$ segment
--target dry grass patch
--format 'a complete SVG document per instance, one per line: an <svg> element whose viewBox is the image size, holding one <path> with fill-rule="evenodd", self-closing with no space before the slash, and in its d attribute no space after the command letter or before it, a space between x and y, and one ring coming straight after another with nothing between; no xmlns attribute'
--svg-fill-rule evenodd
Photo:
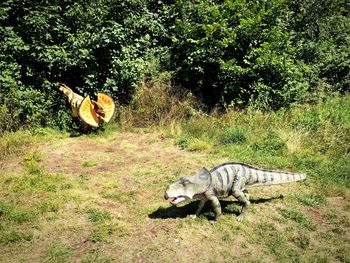
<svg viewBox="0 0 350 263"><path fill-rule="evenodd" d="M294 130L286 128L280 128L276 130L276 132L278 136L285 144L288 150L288 152L292 154L300 152L303 150L303 140L307 135L304 131L300 130Z"/></svg>

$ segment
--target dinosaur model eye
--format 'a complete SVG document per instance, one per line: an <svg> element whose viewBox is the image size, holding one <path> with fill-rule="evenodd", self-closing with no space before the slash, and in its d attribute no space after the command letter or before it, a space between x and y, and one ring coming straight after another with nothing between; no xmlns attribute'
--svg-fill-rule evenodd
<svg viewBox="0 0 350 263"><path fill-rule="evenodd" d="M87 96L82 102L79 108L79 115L82 120L89 125L94 127L98 127L99 125L100 120L99 117L94 109L94 105L92 104L89 96Z"/></svg>
<svg viewBox="0 0 350 263"><path fill-rule="evenodd" d="M191 183L190 182L189 180L184 178L180 178L179 184L183 185L184 186L185 186Z"/></svg>

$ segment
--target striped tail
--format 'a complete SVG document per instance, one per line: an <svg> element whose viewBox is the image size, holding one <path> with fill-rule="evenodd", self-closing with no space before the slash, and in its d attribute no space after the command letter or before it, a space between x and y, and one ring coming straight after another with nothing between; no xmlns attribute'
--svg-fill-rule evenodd
<svg viewBox="0 0 350 263"><path fill-rule="evenodd" d="M250 186L271 185L283 184L293 182L304 180L306 178L306 174L280 172L274 171L256 170L256 180L250 184Z"/></svg>

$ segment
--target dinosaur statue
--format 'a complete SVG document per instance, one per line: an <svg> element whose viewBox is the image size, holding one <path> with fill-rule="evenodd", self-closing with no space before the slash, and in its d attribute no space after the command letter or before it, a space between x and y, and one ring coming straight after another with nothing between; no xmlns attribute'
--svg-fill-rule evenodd
<svg viewBox="0 0 350 263"><path fill-rule="evenodd" d="M224 198L231 195L238 199L243 205L242 212L236 219L241 222L246 216L250 204L248 192L246 188L257 186L264 186L289 183L306 179L306 174L280 172L260 169L242 163L228 162L215 167L209 171L205 168L199 171L196 175L188 177L182 177L177 181L170 185L164 194L164 199L170 199L171 204L175 205L188 199L196 199L201 201L194 217L199 215L206 202L210 201L216 215L216 220L218 220L221 214L221 207L219 199Z"/></svg>
<svg viewBox="0 0 350 263"><path fill-rule="evenodd" d="M78 94L73 92L68 86L63 83L59 85L59 90L66 95L71 106L72 112L72 117L80 117L83 123L89 126L95 127L99 127L102 122L108 123L111 119L114 113L115 109L115 105L113 99L107 95L103 93L97 93L97 101L91 100L89 96L85 97L85 98Z"/></svg>

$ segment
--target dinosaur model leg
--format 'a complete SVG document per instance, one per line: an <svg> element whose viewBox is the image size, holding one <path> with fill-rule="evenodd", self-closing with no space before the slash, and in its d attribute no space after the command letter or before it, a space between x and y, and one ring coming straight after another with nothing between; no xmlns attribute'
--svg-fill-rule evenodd
<svg viewBox="0 0 350 263"><path fill-rule="evenodd" d="M219 202L218 198L214 195L210 194L206 194L207 200L208 198L209 202L210 200L213 207L215 214L215 219L217 222L219 218L222 213L221 208L220 202Z"/></svg>
<svg viewBox="0 0 350 263"><path fill-rule="evenodd" d="M242 189L242 193L243 192L245 197L246 197L247 200L249 200L250 195L248 191L246 189Z"/></svg>
<svg viewBox="0 0 350 263"><path fill-rule="evenodd" d="M249 200L247 199L246 194L242 191L238 191L233 193L233 196L239 200L243 205L241 213L237 218L237 219L240 223L245 217L248 211L250 204Z"/></svg>
<svg viewBox="0 0 350 263"><path fill-rule="evenodd" d="M195 215L198 216L199 216L199 215L201 212L207 200L201 200L199 205L196 211Z"/></svg>

